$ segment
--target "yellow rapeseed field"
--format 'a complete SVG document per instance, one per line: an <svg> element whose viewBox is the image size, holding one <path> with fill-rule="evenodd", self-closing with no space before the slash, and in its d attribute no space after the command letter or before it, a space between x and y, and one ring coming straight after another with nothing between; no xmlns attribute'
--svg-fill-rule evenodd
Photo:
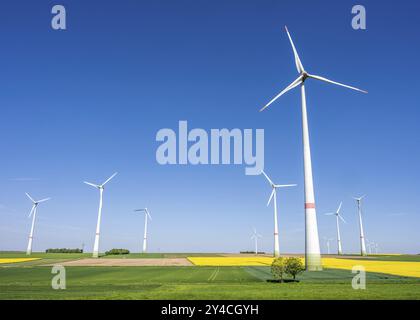
<svg viewBox="0 0 420 320"><path fill-rule="evenodd" d="M25 262L37 260L39 260L42 258L0 258L0 264L7 264L12 263Z"/></svg>
<svg viewBox="0 0 420 320"><path fill-rule="evenodd" d="M416 277L420 278L420 262L392 261L383 261L364 259L356 260L358 259L332 258L323 258L322 260L323 268L351 270L355 266L362 265L367 272L373 272L389 274L400 276ZM270 257L188 257L189 261L198 266L270 266L274 258Z"/></svg>
<svg viewBox="0 0 420 320"><path fill-rule="evenodd" d="M420 262L398 261L383 261L363 259L357 260L350 259L326 258L322 259L323 266L327 268L342 269L351 270L354 266L359 265L364 266L367 272L372 272L383 273L401 276L416 277L420 277Z"/></svg>

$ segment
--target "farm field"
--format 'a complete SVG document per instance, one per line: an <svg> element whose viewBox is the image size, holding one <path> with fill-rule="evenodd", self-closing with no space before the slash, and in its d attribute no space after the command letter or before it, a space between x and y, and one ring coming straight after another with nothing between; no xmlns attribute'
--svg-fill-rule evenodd
<svg viewBox="0 0 420 320"><path fill-rule="evenodd" d="M272 278L269 266L259 265L215 266L120 266L116 267L66 266L67 289L63 290L52 290L51 285L51 264L89 258L91 254L44 254L40 253L30 256L39 260L12 263L0 265L0 299L420 299L420 277L394 275L384 272L370 272L368 267L366 290L354 290L351 285L352 275L351 270L327 267L321 272L305 272L298 277L299 283L270 283L266 281ZM362 260L360 264L388 261L380 257L373 256ZM211 256L201 254L201 258L210 258L228 261L234 257ZM190 262L195 260L188 254L177 254L176 258L189 258ZM12 258L10 253L0 253L0 259ZM414 255L410 261L420 263L420 257ZM15 259L26 255L15 253ZM346 256L343 260L347 264L349 260ZM137 254L132 259L141 259ZM254 257L258 259L267 259L267 257ZM244 257L241 259L252 259L252 257ZM148 260L153 258L144 256Z"/></svg>

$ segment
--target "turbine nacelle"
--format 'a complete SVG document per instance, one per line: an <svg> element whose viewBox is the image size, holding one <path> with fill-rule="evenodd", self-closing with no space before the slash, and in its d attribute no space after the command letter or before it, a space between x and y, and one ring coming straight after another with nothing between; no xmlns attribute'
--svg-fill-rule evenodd
<svg viewBox="0 0 420 320"><path fill-rule="evenodd" d="M340 213L341 207L342 207L342 203L341 201L336 211L334 212L325 213L325 215L333 215L339 218L345 223L346 223L346 222Z"/></svg>
<svg viewBox="0 0 420 320"><path fill-rule="evenodd" d="M289 187L296 186L296 184L283 184L285 185L274 184L274 183L264 171L262 170L261 172L265 177L272 188L272 192L271 193L268 201L267 206L269 205L273 197L276 193L276 189L278 188Z"/></svg>
<svg viewBox="0 0 420 320"><path fill-rule="evenodd" d="M104 187L106 183L107 183L113 178L117 175L117 172L116 172L111 176L103 183L98 185L98 184L91 183L86 181L83 182L86 184L92 186L99 189L100 190L104 190Z"/></svg>
<svg viewBox="0 0 420 320"><path fill-rule="evenodd" d="M351 86L334 81L328 79L321 76L313 75L308 73L304 68L301 61L292 39L287 27L285 27L294 55L296 67L299 74L299 77L295 80L268 103L264 107L259 110L262 111L269 106L281 96L287 92L300 85L304 83L306 79L311 78L332 84L348 88L349 89L355 90L360 92L367 93L367 91Z"/></svg>
<svg viewBox="0 0 420 320"><path fill-rule="evenodd" d="M148 217L151 221L152 219L152 218L148 209L147 208L143 208L141 209L135 209L134 212L144 212L147 218Z"/></svg>
<svg viewBox="0 0 420 320"><path fill-rule="evenodd" d="M30 217L31 217L35 209L39 204L40 203L50 200L52 198L46 198L39 200L33 200L35 199L28 194L29 193L25 193L28 198L32 201L33 205L29 215L27 216Z"/></svg>
<svg viewBox="0 0 420 320"><path fill-rule="evenodd" d="M362 202L360 201L367 195L364 195L360 197L353 197L353 199L355 199L358 203Z"/></svg>

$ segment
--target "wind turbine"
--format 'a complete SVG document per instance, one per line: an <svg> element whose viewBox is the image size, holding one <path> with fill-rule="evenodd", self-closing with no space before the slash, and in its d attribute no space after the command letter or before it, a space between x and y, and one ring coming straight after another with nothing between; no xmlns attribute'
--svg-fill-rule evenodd
<svg viewBox="0 0 420 320"><path fill-rule="evenodd" d="M104 186L113 178L117 175L116 171L112 176L107 179L106 181L99 185L84 181L85 184L92 186L98 189L99 189L100 195L99 205L97 223L96 231L95 236L95 240L93 250L93 255L94 259L99 257L99 248L100 230L101 216L102 212L103 196Z"/></svg>
<svg viewBox="0 0 420 320"><path fill-rule="evenodd" d="M307 270L322 270L318 231L315 206L314 192L310 148L308 123L306 106L305 81L310 78L337 85L365 93L368 93L363 90L347 85L330 80L326 78L308 73L304 68L302 64L287 27L285 27L291 45L293 50L297 70L299 74L298 78L283 90L259 111L263 111L281 96L290 90L300 85L301 90L302 116L302 130L304 166L305 202L305 262Z"/></svg>
<svg viewBox="0 0 420 320"><path fill-rule="evenodd" d="M337 212L330 213L326 213L326 215L335 215L336 217L337 238L338 251L338 255L342 255L342 248L340 232L339 223L339 219L341 219L345 224L345 221L341 214L339 213L342 205L342 202L340 202L339 206L336 211Z"/></svg>
<svg viewBox="0 0 420 320"><path fill-rule="evenodd" d="M366 240L369 254L377 254L378 252L378 244L374 241L369 241L367 238Z"/></svg>
<svg viewBox="0 0 420 320"><path fill-rule="evenodd" d="M144 212L145 214L145 223L144 230L143 247L143 251L141 252L146 253L147 251L147 231L148 219L149 217L151 221L152 220L151 216L147 208L143 208L145 209L137 209L133 211L138 212Z"/></svg>
<svg viewBox="0 0 420 320"><path fill-rule="evenodd" d="M362 218L361 205L361 200L366 196L364 195L360 197L353 197L353 199L355 199L357 203L359 220L360 236L361 255L364 256L368 255L367 254L366 251L366 247L364 233Z"/></svg>
<svg viewBox="0 0 420 320"><path fill-rule="evenodd" d="M365 239L366 243L367 253L370 254L372 253L371 245L374 243L370 241L371 240Z"/></svg>
<svg viewBox="0 0 420 320"><path fill-rule="evenodd" d="M258 252L258 239L263 237L261 235L257 233L256 229L254 227L253 231L253 235L252 233L251 240L252 238L255 242L255 253L257 256Z"/></svg>
<svg viewBox="0 0 420 320"><path fill-rule="evenodd" d="M335 240L332 238L328 238L324 237L324 240L326 241L327 251L328 256L330 253L330 241Z"/></svg>
<svg viewBox="0 0 420 320"><path fill-rule="evenodd" d="M269 199L267 203L267 207L268 206L273 198L274 198L274 256L277 257L279 256L279 242L278 231L277 204L277 194L276 189L279 188L296 186L296 184L288 184L282 185L274 184L272 181L264 171L262 171L263 174L271 186L272 187L272 191Z"/></svg>
<svg viewBox="0 0 420 320"><path fill-rule="evenodd" d="M50 200L50 198L47 198L40 200L37 201L32 198L27 192L26 195L30 200L31 200L33 204L30 212L28 217L30 218L32 215L32 222L27 249L26 254L29 255L32 253L32 247L34 230L35 222L36 218L37 208L39 204L48 200Z"/></svg>

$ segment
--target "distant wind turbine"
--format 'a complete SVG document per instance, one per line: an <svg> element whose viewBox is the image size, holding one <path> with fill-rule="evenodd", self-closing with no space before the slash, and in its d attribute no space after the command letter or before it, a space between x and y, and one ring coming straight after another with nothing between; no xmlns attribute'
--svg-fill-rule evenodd
<svg viewBox="0 0 420 320"><path fill-rule="evenodd" d="M339 219L341 219L345 224L345 221L341 214L340 215L340 211L342 204L342 202L340 202L338 209L337 208L336 212L330 213L326 213L326 215L335 215L336 217L336 221L337 237L338 255L342 255L342 246L340 232L339 223Z"/></svg>
<svg viewBox="0 0 420 320"><path fill-rule="evenodd" d="M268 206L273 198L274 198L274 256L277 257L279 256L279 244L278 227L277 206L277 194L276 189L279 188L296 186L296 184L288 184L282 185L274 184L272 181L264 171L262 171L262 173L265 177L271 186L272 187L272 191L269 199L267 205Z"/></svg>
<svg viewBox="0 0 420 320"><path fill-rule="evenodd" d="M368 241L370 240L366 239L366 245L368 254L372 254L372 247L374 247L375 243L372 241Z"/></svg>
<svg viewBox="0 0 420 320"><path fill-rule="evenodd" d="M35 223L36 218L37 208L39 204L48 200L50 200L50 198L47 198L40 200L37 201L32 198L27 192L26 195L30 200L31 200L33 204L30 212L28 217L30 218L32 215L32 222L27 249L26 253L27 255L31 255L32 251L32 247L34 231Z"/></svg>
<svg viewBox="0 0 420 320"><path fill-rule="evenodd" d="M144 234L143 243L143 248L142 252L145 253L147 252L147 233L148 219L149 217L151 221L152 219L150 213L147 208L143 208L145 209L137 209L133 211L138 212L144 212L145 216Z"/></svg>
<svg viewBox="0 0 420 320"><path fill-rule="evenodd" d="M353 197L353 199L355 199L357 203L358 213L359 220L360 236L360 240L361 254L362 256L366 256L367 255L366 251L366 247L365 240L363 224L362 220L361 201L365 196L364 194L363 196L359 197Z"/></svg>
<svg viewBox="0 0 420 320"><path fill-rule="evenodd" d="M257 256L258 252L258 239L263 237L261 235L257 233L256 229L254 227L253 231L253 235L252 233L251 240L252 238L255 242L255 253Z"/></svg>
<svg viewBox="0 0 420 320"><path fill-rule="evenodd" d="M324 240L326 241L327 251L328 256L330 253L330 241L334 240L335 239L331 238L324 237Z"/></svg>
<svg viewBox="0 0 420 320"><path fill-rule="evenodd" d="M92 186L98 189L100 193L99 207L98 212L97 224L95 236L95 240L93 250L93 257L98 259L99 255L99 248L100 232L101 216L102 212L103 196L104 186L113 178L117 175L117 172L116 172L104 182L100 185L84 181L85 184Z"/></svg>
<svg viewBox="0 0 420 320"><path fill-rule="evenodd" d="M300 85L302 101L302 129L304 168L305 202L305 262L307 270L322 270L318 230L315 206L315 201L312 171L310 144L306 105L305 81L310 78L344 87L365 93L366 91L319 76L310 74L305 70L302 64L287 27L285 28L294 53L295 61L299 77L283 90L259 111L263 111L281 96L290 90Z"/></svg>

